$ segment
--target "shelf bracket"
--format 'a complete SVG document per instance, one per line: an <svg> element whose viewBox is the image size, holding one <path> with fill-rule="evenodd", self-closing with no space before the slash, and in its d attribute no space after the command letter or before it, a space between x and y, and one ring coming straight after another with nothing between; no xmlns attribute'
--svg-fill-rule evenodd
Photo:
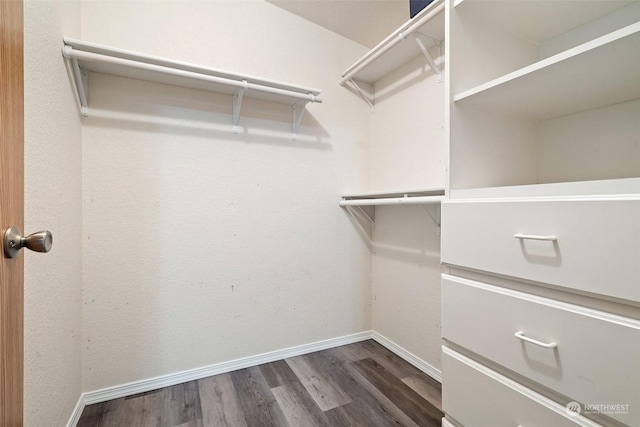
<svg viewBox="0 0 640 427"><path fill-rule="evenodd" d="M349 79L349 83L355 88L358 93L364 100L372 109L374 108L375 98L371 99L367 96L364 92L353 79Z"/></svg>
<svg viewBox="0 0 640 427"><path fill-rule="evenodd" d="M88 73L80 67L77 58L72 58L70 53L71 46L63 46L63 56L70 61L72 71L78 97L80 103L81 115L84 117L88 117Z"/></svg>
<svg viewBox="0 0 640 427"><path fill-rule="evenodd" d="M432 69L437 75L437 79L438 83L442 82L442 72L439 66L437 65L425 46L421 39L416 34L415 39L417 44L424 55L427 61ZM425 37L431 38L435 43L439 50L441 49L441 41L425 35Z"/></svg>
<svg viewBox="0 0 640 427"><path fill-rule="evenodd" d="M238 125L240 116L240 112L243 98L244 91L248 88L248 84L246 80L242 80L243 87L236 90L233 96L233 133L236 134L238 133Z"/></svg>
<svg viewBox="0 0 640 427"><path fill-rule="evenodd" d="M292 140L295 141L304 113L306 109L306 105L309 101L305 100L301 100L292 105Z"/></svg>
<svg viewBox="0 0 640 427"><path fill-rule="evenodd" d="M441 235L441 206L438 202L438 204L435 204L436 211L435 216L430 212L426 205L420 205L422 208L428 215L434 223L436 226L436 233L438 236Z"/></svg>
<svg viewBox="0 0 640 427"><path fill-rule="evenodd" d="M364 210L361 206L345 206L345 207L350 214L355 218L356 218L356 216L351 209L355 207L360 214L366 218L370 223L373 229L374 227L375 229L375 207L372 207L372 215L371 215Z"/></svg>

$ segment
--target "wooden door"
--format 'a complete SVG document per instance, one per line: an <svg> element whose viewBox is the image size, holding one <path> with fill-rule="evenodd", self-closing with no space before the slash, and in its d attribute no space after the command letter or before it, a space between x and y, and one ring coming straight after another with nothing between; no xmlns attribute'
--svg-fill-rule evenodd
<svg viewBox="0 0 640 427"><path fill-rule="evenodd" d="M23 69L23 7L22 0L0 0L0 229L3 233L11 224L23 228L24 191L23 186L23 159L24 155L23 142L24 131L23 108L24 104ZM0 427L19 426L23 423L23 255L10 259L2 255L0 262Z"/></svg>

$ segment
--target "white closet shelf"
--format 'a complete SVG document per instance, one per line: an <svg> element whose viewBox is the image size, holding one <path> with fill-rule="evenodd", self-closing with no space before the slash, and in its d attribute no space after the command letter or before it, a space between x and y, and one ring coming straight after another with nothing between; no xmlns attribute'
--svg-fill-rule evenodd
<svg viewBox="0 0 640 427"><path fill-rule="evenodd" d="M519 199L534 200L543 200L560 199L564 200L585 199L638 199L640 195L640 178L623 178L614 179L551 183L494 187L455 189L450 190L450 199L463 200L477 199L485 201L489 199L502 200L506 199L513 200Z"/></svg>
<svg viewBox="0 0 640 427"><path fill-rule="evenodd" d="M401 65L421 54L422 50L420 43L427 49L440 43L444 38L444 0L435 0L412 19L406 22L341 74L338 84L343 85L349 81L355 80L367 83L373 83Z"/></svg>
<svg viewBox="0 0 640 427"><path fill-rule="evenodd" d="M432 188L430 189L422 189L407 191L368 192L348 194L343 195L342 199L339 203L340 206L377 206L388 205L411 204L419 204L423 205L430 204L439 204L444 197L444 188Z"/></svg>
<svg viewBox="0 0 640 427"><path fill-rule="evenodd" d="M474 106L517 117L539 120L552 118L635 99L640 97L640 49L640 23L635 23L506 75L453 96L457 105Z"/></svg>
<svg viewBox="0 0 640 427"><path fill-rule="evenodd" d="M82 116L88 116L88 72L95 72L183 87L230 95L233 99L233 125L237 127L242 99L244 97L258 99L293 106L293 132L296 133L307 103L321 103L320 90L281 82L258 77L221 70L106 46L70 38L64 36L63 56L70 61L75 85L80 102Z"/></svg>
<svg viewBox="0 0 640 427"><path fill-rule="evenodd" d="M511 34L536 43L540 43L595 20L612 12L633 3L633 1L589 1L581 2L579 8L575 8L575 3L571 1L557 1L541 0L517 1L455 0L454 5L456 10L500 32Z"/></svg>

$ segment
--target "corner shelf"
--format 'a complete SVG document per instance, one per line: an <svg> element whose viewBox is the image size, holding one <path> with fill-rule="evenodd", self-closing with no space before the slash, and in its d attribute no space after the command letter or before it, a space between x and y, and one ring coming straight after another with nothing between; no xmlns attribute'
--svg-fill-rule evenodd
<svg viewBox="0 0 640 427"><path fill-rule="evenodd" d="M70 63L76 90L81 106L81 114L86 117L89 113L88 96L88 72L94 72L206 91L230 95L233 100L233 126L236 134L243 97L252 98L292 106L292 131L295 138L307 103L321 103L320 90L223 70L216 69L101 45L70 38L64 37L63 55Z"/></svg>
<svg viewBox="0 0 640 427"><path fill-rule="evenodd" d="M440 206L441 201L445 198L444 188L432 188L428 189L416 189L408 191L402 191L368 192L344 194L339 202L339 206L343 207L353 215L349 208L354 207L370 222L372 226L375 226L375 207L386 205L420 205L433 221L437 228L437 235L440 235L440 225L441 221ZM435 205L436 209L435 216L425 207L429 205ZM372 209L369 213L362 208L367 207Z"/></svg>
<svg viewBox="0 0 640 427"><path fill-rule="evenodd" d="M519 117L540 120L548 119L630 100L640 97L640 62L637 48L640 43L640 23L636 23L603 36L458 94L454 96L454 100L458 105L473 106ZM585 72L597 79L582 77Z"/></svg>
<svg viewBox="0 0 640 427"><path fill-rule="evenodd" d="M441 69L428 52L429 48L435 46L440 47L443 40L445 31L444 18L444 0L435 0L418 14L401 26L341 74L339 84L343 86L348 83L354 86L360 95L373 107L373 102L365 96L356 81L372 84L395 69L422 53L441 82Z"/></svg>

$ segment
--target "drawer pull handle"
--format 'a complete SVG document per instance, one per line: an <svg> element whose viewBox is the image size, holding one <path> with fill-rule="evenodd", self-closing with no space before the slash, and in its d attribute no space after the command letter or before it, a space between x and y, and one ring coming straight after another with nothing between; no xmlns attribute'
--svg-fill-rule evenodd
<svg viewBox="0 0 640 427"><path fill-rule="evenodd" d="M533 344L544 348L554 348L558 347L556 342L546 343L541 342L528 337L524 336L522 331L519 331L514 334L515 337L519 339Z"/></svg>
<svg viewBox="0 0 640 427"><path fill-rule="evenodd" d="M557 241L557 237L555 235L545 236L536 235L518 234L514 234L514 238L519 239L535 240L548 241Z"/></svg>

